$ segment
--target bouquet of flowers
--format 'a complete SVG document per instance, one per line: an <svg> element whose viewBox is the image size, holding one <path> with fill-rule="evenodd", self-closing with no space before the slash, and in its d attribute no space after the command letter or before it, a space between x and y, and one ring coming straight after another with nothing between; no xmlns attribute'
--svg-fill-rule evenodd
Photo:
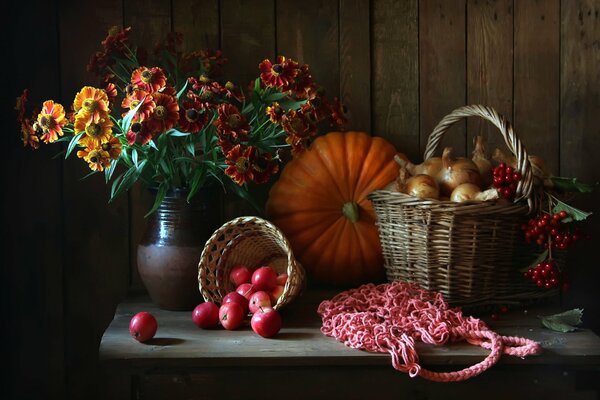
<svg viewBox="0 0 600 400"><path fill-rule="evenodd" d="M181 53L182 35L173 33L150 54L129 41L130 28L120 29L113 26L102 43L102 50L92 56L87 68L98 76L103 83L97 87L85 86L76 95L69 111L53 100L45 101L40 109L27 116L27 89L17 100L16 109L24 146L36 149L43 143L67 142L65 158L74 153L88 164L92 175L103 172L106 184L111 183L110 202L137 182L158 189L151 213L159 206L169 190L182 187L188 190L188 201L205 185L218 184L249 200L248 183L264 184L277 172L287 149L294 155L308 147L317 132L317 125L326 119L339 128L345 123L343 108L338 99L329 99L313 79L309 66L281 56L273 61L266 59L259 64L260 76L250 85L247 96L240 86L221 79L226 61L220 51L203 50L186 53Z"/></svg>

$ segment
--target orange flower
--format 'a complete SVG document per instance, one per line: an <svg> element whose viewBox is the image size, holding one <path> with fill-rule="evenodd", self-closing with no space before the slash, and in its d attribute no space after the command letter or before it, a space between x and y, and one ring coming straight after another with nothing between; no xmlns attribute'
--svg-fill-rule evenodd
<svg viewBox="0 0 600 400"><path fill-rule="evenodd" d="M64 108L60 103L56 103L52 100L48 100L43 103L42 111L38 114L37 121L38 126L43 132L41 139L46 143L51 143L57 140L59 136L63 136L62 128L66 122Z"/></svg>
<svg viewBox="0 0 600 400"><path fill-rule="evenodd" d="M224 103L220 105L218 109L218 117L214 122L214 124L217 128L219 134L230 136L234 138L243 138L247 137L250 127L244 116L240 113L238 108L233 105Z"/></svg>
<svg viewBox="0 0 600 400"><path fill-rule="evenodd" d="M272 155L268 153L264 154L253 159L251 164L252 178L255 183L260 184L266 183L272 175L276 173L279 169L279 165L276 161L272 160Z"/></svg>
<svg viewBox="0 0 600 400"><path fill-rule="evenodd" d="M182 130L186 132L196 133L200 131L207 124L208 120L208 114L202 110L198 102L184 102L183 106L180 110L179 124Z"/></svg>
<svg viewBox="0 0 600 400"><path fill-rule="evenodd" d="M103 89L99 89L85 85L76 96L73 105L73 109L78 113L78 117L84 118L88 121L97 123L101 118L105 118L109 112L109 102L107 94Z"/></svg>
<svg viewBox="0 0 600 400"><path fill-rule="evenodd" d="M311 122L303 113L292 110L282 117L282 126L288 135L293 135L297 137L304 138L312 136L316 134L317 130L316 125Z"/></svg>
<svg viewBox="0 0 600 400"><path fill-rule="evenodd" d="M160 68L156 67L150 68L144 67L140 67L133 71L131 78L131 83L136 87L150 93L153 93L158 91L162 88L166 86L166 77L164 73Z"/></svg>
<svg viewBox="0 0 600 400"><path fill-rule="evenodd" d="M158 93L153 93L152 97L156 106L150 116L146 121L148 125L149 130L154 134L166 131L174 127L179 118L179 107L175 98L166 94Z"/></svg>
<svg viewBox="0 0 600 400"><path fill-rule="evenodd" d="M86 148L85 150L81 150L77 152L77 156L84 159L89 164L89 168L94 171L102 172L106 168L110 168L110 157L109 153L101 148L92 149Z"/></svg>
<svg viewBox="0 0 600 400"><path fill-rule="evenodd" d="M132 123L129 130L126 135L127 140L129 145L132 145L137 142L141 143L143 145L147 144L152 138L152 132L148 129L147 124L147 120L142 122L136 122Z"/></svg>
<svg viewBox="0 0 600 400"><path fill-rule="evenodd" d="M139 104L139 103L143 101L143 103L138 110L139 121L144 120L148 118L152 113L156 105L153 100L152 96L148 92L141 90L133 90L132 94L125 97L122 102L122 108L128 108L131 110L135 109ZM127 113L127 112L123 113L123 118Z"/></svg>
<svg viewBox="0 0 600 400"><path fill-rule="evenodd" d="M39 138L37 133L34 127L28 118L25 118L21 123L21 130L23 145L25 147L28 145L34 149L38 149L40 144L39 143Z"/></svg>
<svg viewBox="0 0 600 400"><path fill-rule="evenodd" d="M118 138L112 136L109 140L101 145L102 150L107 151L111 160L115 160L119 158L120 155L122 150L122 146Z"/></svg>
<svg viewBox="0 0 600 400"><path fill-rule="evenodd" d="M101 144L108 141L112 135L112 131L113 123L108 117L99 119L97 122L88 122L88 117L77 115L74 125L74 129L75 133L85 132L85 134L81 137L80 142L81 145L91 148L96 148Z"/></svg>
<svg viewBox="0 0 600 400"><path fill-rule="evenodd" d="M285 112L278 102L273 102L272 105L267 107L266 109L266 113L269 117L272 123L280 123Z"/></svg>
<svg viewBox="0 0 600 400"><path fill-rule="evenodd" d="M109 103L112 103L114 101L118 94L117 89L115 84L111 82L110 82L106 85L105 90L105 91L109 100Z"/></svg>

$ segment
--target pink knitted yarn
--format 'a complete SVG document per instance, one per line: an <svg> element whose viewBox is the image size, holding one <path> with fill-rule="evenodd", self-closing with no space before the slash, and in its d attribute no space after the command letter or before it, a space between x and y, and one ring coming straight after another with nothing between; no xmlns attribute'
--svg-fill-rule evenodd
<svg viewBox="0 0 600 400"><path fill-rule="evenodd" d="M489 329L481 320L470 317L464 317L459 309L450 308L440 293L427 291L414 284L399 282L377 285L369 284L336 295L333 299L321 302L318 309L323 323L321 330L325 335L333 337L350 347L371 352L387 352L391 354L393 367L399 371L406 372L412 377L419 376L435 381L447 382L464 380L482 373L498 361L502 353L521 357L541 353L541 348L538 343L524 338L500 336ZM419 366L419 360L414 344L416 339L432 345L442 345L448 342L463 340L492 350L486 359L479 363L459 371L440 373L427 370Z"/></svg>

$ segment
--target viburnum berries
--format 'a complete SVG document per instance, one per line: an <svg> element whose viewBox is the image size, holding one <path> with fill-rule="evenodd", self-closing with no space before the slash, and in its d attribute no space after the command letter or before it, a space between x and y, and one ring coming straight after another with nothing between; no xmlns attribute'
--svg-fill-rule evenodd
<svg viewBox="0 0 600 400"><path fill-rule="evenodd" d="M546 249L550 247L553 249L565 250L582 239L582 234L576 226L572 231L567 224L560 222L566 219L570 214L563 210L553 214L543 213L534 218L530 219L527 224L523 224L521 228L524 231L526 243L536 243Z"/></svg>
<svg viewBox="0 0 600 400"><path fill-rule="evenodd" d="M554 260L550 259L539 263L534 267L527 270L524 274L526 278L530 278L538 287L543 287L547 289L559 286L561 282L561 274Z"/></svg>
<svg viewBox="0 0 600 400"><path fill-rule="evenodd" d="M500 196L506 199L512 200L516 192L517 185L522 177L520 173L514 170L514 168L505 164L506 163L501 163L493 169L493 186L497 189Z"/></svg>

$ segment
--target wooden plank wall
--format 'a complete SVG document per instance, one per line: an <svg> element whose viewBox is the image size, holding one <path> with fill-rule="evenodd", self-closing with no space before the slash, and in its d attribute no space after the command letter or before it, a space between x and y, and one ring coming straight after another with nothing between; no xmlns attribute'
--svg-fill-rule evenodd
<svg viewBox="0 0 600 400"><path fill-rule="evenodd" d="M6 185L2 198L10 233L3 245L8 255L2 269L4 304L10 304L8 331L3 333L13 349L10 360L14 377L8 391L16 397L61 397L78 398L103 392L96 357L99 340L116 306L129 290L143 290L135 265L136 245L144 225L143 215L151 198L139 187L113 204L107 205L107 189L99 179L79 180L87 171L80 160L50 159L59 149L46 147L34 153L21 147L11 113L12 101L24 87L31 87L31 98L38 103L51 97L68 106L79 87L95 82L85 71L86 62L111 25L132 25L134 39L149 47L171 30L185 33L186 49L221 48L229 59L228 77L244 86L257 74L257 64L264 58L281 54L311 64L315 77L332 96L340 96L348 108L349 128L364 130L385 137L414 160L420 161L430 131L445 114L466 103L484 103L495 107L514 123L517 133L531 152L543 156L553 172L593 181L600 180L596 155L600 150L600 124L596 123L600 104L600 0L305 0L108 0L103 2L49 1L11 2L3 29L11 40L7 50L11 75L6 75L8 92L2 99L2 125L8 139L8 156L1 159ZM589 326L600 328L599 301L593 296L600 274L591 259L596 238L573 256L573 288L565 303L585 307ZM497 132L482 121L468 120L451 129L441 144L455 146L457 153L470 154L475 134L485 134L490 149L502 142ZM225 197L223 219L251 211L241 201ZM598 194L578 200L580 205L600 213ZM600 237L600 222L592 222L592 235ZM262 201L266 195L265 189L257 193Z"/></svg>

